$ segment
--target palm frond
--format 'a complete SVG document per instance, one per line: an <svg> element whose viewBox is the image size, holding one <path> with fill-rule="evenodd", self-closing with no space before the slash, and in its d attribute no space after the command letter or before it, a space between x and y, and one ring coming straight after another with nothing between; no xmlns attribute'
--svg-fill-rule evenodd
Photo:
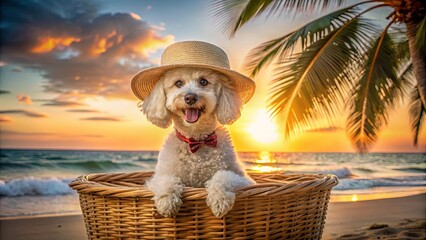
<svg viewBox="0 0 426 240"><path fill-rule="evenodd" d="M407 36L406 29L405 25L398 25L388 30L388 32L392 40L395 44L396 56L402 67L407 66L407 63L410 62L410 57L409 42Z"/></svg>
<svg viewBox="0 0 426 240"><path fill-rule="evenodd" d="M281 60L293 52L294 47L300 42L302 46L302 51L304 50L314 42L322 38L335 29L339 27L355 16L356 11L353 10L353 7L349 7L338 11L333 12L313 21L298 29L290 33L283 36L261 44L250 52L247 58L246 68L250 71L252 76L255 76L265 65L270 63L277 55L280 59Z"/></svg>
<svg viewBox="0 0 426 240"><path fill-rule="evenodd" d="M367 57L366 64L363 72L352 93L350 101L350 113L347 122L347 133L357 151L363 153L367 151L377 139L382 126L387 124L388 113L395 106L395 102L402 96L402 89L401 82L397 76L398 64L395 47L393 42L387 31L392 21L377 39L372 42L371 48L367 53Z"/></svg>
<svg viewBox="0 0 426 240"><path fill-rule="evenodd" d="M401 96L404 97L409 94L414 84L415 78L414 80L413 67L410 57L409 46L408 40L404 29L401 31L393 31L389 33L389 35L394 43L395 51L395 57L398 64L398 80L401 86L401 90L405 93Z"/></svg>
<svg viewBox="0 0 426 240"><path fill-rule="evenodd" d="M418 89L417 84L412 90L411 94L410 105L409 114L410 112L410 119L411 127L413 135L413 142L416 147L418 143L418 138L424 118L424 117L426 113L426 106L424 106L420 98L419 87Z"/></svg>
<svg viewBox="0 0 426 240"><path fill-rule="evenodd" d="M412 88L416 85L416 81L414 75L413 66L411 62L407 62L405 65L405 66L400 67L400 69L398 79L400 80L398 80L401 86L401 90L405 93L402 96L403 98L407 96L411 93Z"/></svg>
<svg viewBox="0 0 426 240"><path fill-rule="evenodd" d="M361 12L357 10L357 6L367 2L361 2L334 12L317 19L290 33L262 44L250 51L245 64L248 71L251 72L251 76L255 76L264 66L272 62L277 56L279 61L283 61L285 57L292 54L294 48L301 45L301 50L304 51L309 46L315 42L321 40L334 30L342 26L350 20L358 17L365 13L380 7L387 6L384 4L374 5Z"/></svg>
<svg viewBox="0 0 426 240"><path fill-rule="evenodd" d="M321 39L313 43L308 47L303 52L296 54L282 62L280 62L276 79L272 81L271 97L269 101L270 112L272 116L276 116L283 122L285 137L290 137L293 133L303 131L308 128L316 127L317 119L326 119L332 122L332 119L338 111L338 107L352 86L351 78L357 71L358 62L361 46L373 35L374 29L371 23L361 18L352 18L339 27L334 29Z"/></svg>
<svg viewBox="0 0 426 240"><path fill-rule="evenodd" d="M323 9L331 5L338 7L344 4L347 0L218 0L211 3L212 16L221 28L223 32L229 33L230 37L234 35L236 31L252 19L264 13L268 13L270 15L278 13L287 13L302 11L311 11L317 9ZM371 2L370 0L365 2Z"/></svg>

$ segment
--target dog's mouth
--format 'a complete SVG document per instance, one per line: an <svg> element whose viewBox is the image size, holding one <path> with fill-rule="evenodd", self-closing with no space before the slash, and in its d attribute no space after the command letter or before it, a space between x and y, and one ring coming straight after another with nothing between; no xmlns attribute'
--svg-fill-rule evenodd
<svg viewBox="0 0 426 240"><path fill-rule="evenodd" d="M204 108L188 108L181 111L184 113L184 114L186 122L190 123L194 123L197 122L201 115L204 111Z"/></svg>

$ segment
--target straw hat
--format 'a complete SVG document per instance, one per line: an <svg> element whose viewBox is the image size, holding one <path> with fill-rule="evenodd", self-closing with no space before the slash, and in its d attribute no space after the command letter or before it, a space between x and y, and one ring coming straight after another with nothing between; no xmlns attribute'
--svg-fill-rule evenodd
<svg viewBox="0 0 426 240"><path fill-rule="evenodd" d="M139 99L143 100L149 96L155 85L165 72L169 70L181 67L195 67L211 69L220 72L229 78L234 84L235 90L246 104L253 95L255 88L255 84L253 80L235 71L231 70L227 54L220 48L209 43L198 41L185 41L173 44L166 48L161 57L161 66L149 68L141 71L134 76L131 83L132 91Z"/></svg>

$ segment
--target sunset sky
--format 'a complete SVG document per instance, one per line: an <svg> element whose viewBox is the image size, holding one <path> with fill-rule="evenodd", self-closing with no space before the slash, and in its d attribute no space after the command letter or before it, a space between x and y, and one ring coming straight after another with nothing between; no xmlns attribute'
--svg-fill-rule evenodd
<svg viewBox="0 0 426 240"><path fill-rule="evenodd" d="M93 149L116 150L158 150L166 136L172 129L160 129L150 124L137 108L138 99L130 91L130 80L140 69L158 64L163 49L172 43L187 40L198 40L210 42L223 48L230 58L231 68L247 74L242 67L244 58L250 49L263 42L288 32L317 17L319 13L296 17L281 16L258 20L248 24L231 39L224 35L210 15L209 7L210 1L124 0L85 1L61 0L33 1L1 1L0 121L0 147L6 148ZM285 140L276 125L268 119L265 109L269 82L273 77L270 69L262 72L255 80L257 87L255 96L245 107L241 118L229 128L237 151L345 152L354 152L345 132L345 113L331 125L324 124L324 128L313 129L290 140ZM413 147L406 104L401 104L390 116L389 125L383 129L372 151L377 152L421 152L426 150L425 126L423 126L418 148Z"/></svg>

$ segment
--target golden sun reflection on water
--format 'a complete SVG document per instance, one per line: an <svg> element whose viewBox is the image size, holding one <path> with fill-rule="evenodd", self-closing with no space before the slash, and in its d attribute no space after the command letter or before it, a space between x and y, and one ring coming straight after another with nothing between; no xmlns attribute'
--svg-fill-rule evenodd
<svg viewBox="0 0 426 240"><path fill-rule="evenodd" d="M332 202L352 202L354 203L364 201L382 199L395 198L411 196L420 194L424 194L426 191L426 187L422 186L423 187L413 187L410 189L400 189L400 191L386 191L386 189L376 189L375 192L365 192L349 193L345 194L345 193L332 192L330 200Z"/></svg>
<svg viewBox="0 0 426 240"><path fill-rule="evenodd" d="M270 152L266 151L261 151L258 155L257 159L255 161L256 165L252 166L251 169L252 171L264 173L268 173L272 172L281 171L281 169L282 168L273 166L274 162L275 164L277 160L272 157ZM272 167L271 165L272 163Z"/></svg>
<svg viewBox="0 0 426 240"><path fill-rule="evenodd" d="M258 155L258 157L255 162L259 164L264 163L276 163L276 159L274 159L271 157L271 153L267 151L261 151Z"/></svg>

